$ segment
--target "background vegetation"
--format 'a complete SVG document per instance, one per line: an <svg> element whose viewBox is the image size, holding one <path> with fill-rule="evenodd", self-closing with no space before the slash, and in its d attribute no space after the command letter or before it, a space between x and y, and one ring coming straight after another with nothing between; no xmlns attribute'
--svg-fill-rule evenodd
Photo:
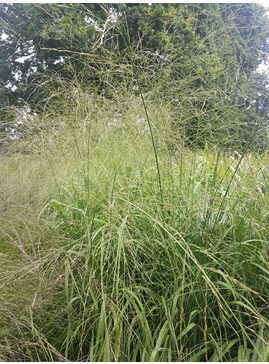
<svg viewBox="0 0 269 364"><path fill-rule="evenodd" d="M4 136L8 126L15 130L14 119L18 107L27 107L40 115L46 106L58 108L61 101L58 96L63 80L69 89L78 84L86 93L96 94L112 100L118 94L146 92L154 90L172 107L174 123L178 132L191 145L203 147L206 142L212 145L219 144L226 148L241 148L245 146L255 126L259 125L256 147L260 149L265 146L268 108L267 78L256 72L258 65L265 61L268 53L269 22L263 7L256 4L154 4L1 4L0 11L2 29L0 75L2 85L1 100L1 129ZM19 129L25 129L25 125L21 124ZM15 106L13 114L10 106Z"/></svg>
<svg viewBox="0 0 269 364"><path fill-rule="evenodd" d="M256 70L267 57L269 21L262 6L252 4L0 4L2 31L0 69L1 88L0 261L0 360L8 361L268 361L268 280L268 111L267 78Z"/></svg>

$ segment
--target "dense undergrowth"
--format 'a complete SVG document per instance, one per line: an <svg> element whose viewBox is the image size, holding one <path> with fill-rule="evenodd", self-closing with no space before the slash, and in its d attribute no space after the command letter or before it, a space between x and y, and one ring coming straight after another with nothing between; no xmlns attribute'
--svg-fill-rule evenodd
<svg viewBox="0 0 269 364"><path fill-rule="evenodd" d="M268 154L249 151L225 151L218 148L188 149L179 135L175 138L169 105L146 94L145 99L152 135L141 99L136 96L127 96L110 101L79 93L75 107L65 107L66 113L45 112L39 122L32 126L32 136L25 142L15 142L13 152L1 156L0 257L1 261L0 282L0 360L11 361L267 361L269 357L268 340L268 217ZM155 156L151 136L155 144Z"/></svg>

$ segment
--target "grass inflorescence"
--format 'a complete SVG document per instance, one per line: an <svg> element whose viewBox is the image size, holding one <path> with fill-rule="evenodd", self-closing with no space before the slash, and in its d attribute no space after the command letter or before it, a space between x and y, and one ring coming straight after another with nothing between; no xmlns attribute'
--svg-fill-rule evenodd
<svg viewBox="0 0 269 364"><path fill-rule="evenodd" d="M43 114L40 129L29 156L17 152L1 157L1 255L0 306L2 315L0 341L0 360L53 361L265 361L269 359L268 338L268 153L225 151L218 148L190 149L175 138L171 120L170 105L148 94L142 97L135 95L108 100L98 97L93 98L77 89L76 107L69 109L67 100L66 113ZM156 156L158 161L158 173L156 173ZM151 123L149 131L147 117ZM154 152L152 141L154 135Z"/></svg>

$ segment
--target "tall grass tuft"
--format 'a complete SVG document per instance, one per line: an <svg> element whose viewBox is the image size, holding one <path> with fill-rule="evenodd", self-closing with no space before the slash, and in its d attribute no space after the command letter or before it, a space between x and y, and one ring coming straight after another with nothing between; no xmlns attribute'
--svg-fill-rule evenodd
<svg viewBox="0 0 269 364"><path fill-rule="evenodd" d="M143 96L119 94L110 100L97 95L90 95L75 86L62 95L61 115L51 109L46 110L40 121L40 133L31 156L13 154L2 158L1 193L4 203L1 208L1 297L0 304L3 317L0 338L0 360L61 361L265 361L269 359L268 340L268 154L228 152L218 149L190 150L174 139L174 132L171 120L171 105L164 101L160 103L152 91ZM162 205L159 198L160 188L147 118L154 121L154 131L159 171L162 178ZM73 108L69 107L71 97ZM145 118L145 105L148 114Z"/></svg>

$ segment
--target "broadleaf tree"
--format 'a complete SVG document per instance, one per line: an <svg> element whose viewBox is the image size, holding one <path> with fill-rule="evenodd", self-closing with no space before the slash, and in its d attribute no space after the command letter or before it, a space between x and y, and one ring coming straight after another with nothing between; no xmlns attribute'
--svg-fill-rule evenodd
<svg viewBox="0 0 269 364"><path fill-rule="evenodd" d="M61 80L74 81L90 92L97 92L111 98L116 89L120 92L133 92L137 80L142 92L157 90L173 107L173 118L177 134L185 137L188 142L194 145L201 146L208 142L222 144L226 147L233 147L232 134L241 135L242 147L247 144L254 128L260 122L263 132L259 133L265 135L268 111L267 78L257 73L257 67L268 57L269 21L264 8L256 4L83 4L0 4L0 24L2 37L0 41L1 119L2 132L14 116L10 111L12 104L16 108L26 103L37 112L43 108L42 101L47 99L54 89L61 86ZM49 106L53 107L53 98Z"/></svg>

